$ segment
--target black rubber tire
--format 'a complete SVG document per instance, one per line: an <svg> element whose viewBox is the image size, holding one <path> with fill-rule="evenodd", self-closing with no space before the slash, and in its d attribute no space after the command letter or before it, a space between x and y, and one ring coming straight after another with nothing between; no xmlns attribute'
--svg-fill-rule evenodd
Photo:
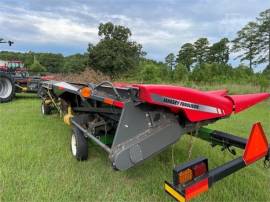
<svg viewBox="0 0 270 202"><path fill-rule="evenodd" d="M2 72L0 72L0 103L9 102L14 98L15 94L15 87L14 80L9 74ZM7 90L8 89L10 90Z"/></svg>
<svg viewBox="0 0 270 202"><path fill-rule="evenodd" d="M74 126L72 130L74 132L72 132L70 144L71 150L72 155L79 161L84 161L88 159L88 146L87 141L83 134L83 132L78 129L78 128ZM74 144L75 142L75 146ZM74 147L76 148L73 148Z"/></svg>
<svg viewBox="0 0 270 202"><path fill-rule="evenodd" d="M49 105L45 104L45 101L42 101L41 106L41 112L43 115L47 115L51 114L51 107Z"/></svg>

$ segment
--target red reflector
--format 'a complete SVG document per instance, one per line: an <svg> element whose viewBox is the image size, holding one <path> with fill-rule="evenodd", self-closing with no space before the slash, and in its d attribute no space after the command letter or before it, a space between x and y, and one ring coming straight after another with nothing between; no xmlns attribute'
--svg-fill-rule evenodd
<svg viewBox="0 0 270 202"><path fill-rule="evenodd" d="M201 163L200 163L196 165L193 167L194 175L196 177L200 176L206 173L207 171L207 167L205 163L203 162Z"/></svg>
<svg viewBox="0 0 270 202"><path fill-rule="evenodd" d="M202 180L191 186L186 188L185 191L186 200L190 200L190 199L195 197L199 195L199 194L208 190L208 178L206 178Z"/></svg>
<svg viewBox="0 0 270 202"><path fill-rule="evenodd" d="M266 155L268 151L268 143L264 132L262 127L260 123L255 123L253 126L252 130L245 148L243 159L246 165L250 164L258 160Z"/></svg>
<svg viewBox="0 0 270 202"><path fill-rule="evenodd" d="M59 91L60 90L64 90L65 88L61 86L58 86Z"/></svg>
<svg viewBox="0 0 270 202"><path fill-rule="evenodd" d="M125 107L124 106L124 103L119 101L114 101L113 105L114 103L114 106L121 108Z"/></svg>

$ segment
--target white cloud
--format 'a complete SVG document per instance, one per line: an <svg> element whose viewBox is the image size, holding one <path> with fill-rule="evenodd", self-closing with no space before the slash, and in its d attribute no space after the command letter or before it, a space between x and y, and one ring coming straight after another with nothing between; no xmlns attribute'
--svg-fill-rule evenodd
<svg viewBox="0 0 270 202"><path fill-rule="evenodd" d="M49 41L53 41L58 42L56 41L70 42L75 41L82 42L97 41L97 35L98 31L96 27L91 27L84 25L72 22L70 19L54 19L42 17L43 18L37 17L39 18L33 17L37 20L34 21L34 25L39 29L42 34L42 39L44 42Z"/></svg>
<svg viewBox="0 0 270 202"><path fill-rule="evenodd" d="M242 1L236 1L220 0L218 4L213 0L189 1L179 1L175 0L165 1L115 1L106 1L106 4L101 1L91 1L91 3L84 1L69 1L61 0L57 1L51 0L46 1L28 0L23 1L15 0L11 2L8 0L3 0L0 9L0 26L6 28L1 37L10 38L18 42L20 41L30 49L33 45L38 49L40 47L44 50L49 47L56 52L65 49L67 53L71 54L78 50L83 50L88 42L94 43L99 40L97 27L99 23L108 21L129 27L133 33L132 39L143 45L144 49L149 55L155 59L162 60L170 52L176 53L184 43L193 42L201 37L207 37L212 44L224 37L233 38L238 30L249 21L255 19L259 12L270 6L265 0L259 4L254 0Z"/></svg>
<svg viewBox="0 0 270 202"><path fill-rule="evenodd" d="M71 43L76 42L95 42L98 40L97 35L98 31L96 25L91 27L91 26L80 23L68 18L61 17L60 15L49 13L43 12L45 13L32 12L22 9L16 9L16 12L12 13L10 12L6 13L2 13L0 17L0 24L2 28L9 25L13 32L9 34L18 41L35 41L41 43L63 43L67 42ZM14 32L17 28L18 32Z"/></svg>
<svg viewBox="0 0 270 202"><path fill-rule="evenodd" d="M165 19L160 22L162 23L160 23L163 28L170 30L177 31L182 32L180 31L185 31L191 28L192 26L192 22L188 21L189 20L179 19Z"/></svg>
<svg viewBox="0 0 270 202"><path fill-rule="evenodd" d="M219 25L219 29L218 31L223 33L225 35L235 35L237 31L238 31L246 24L250 21L255 20L254 18L244 16L239 13L226 13L224 18L220 20Z"/></svg>

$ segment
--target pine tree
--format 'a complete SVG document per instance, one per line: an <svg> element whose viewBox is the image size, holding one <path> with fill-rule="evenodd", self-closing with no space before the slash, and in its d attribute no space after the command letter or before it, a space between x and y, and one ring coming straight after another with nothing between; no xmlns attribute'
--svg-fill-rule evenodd
<svg viewBox="0 0 270 202"><path fill-rule="evenodd" d="M207 61L208 56L209 52L209 42L207 38L200 38L194 43L196 59L198 64L201 65L204 63L208 62Z"/></svg>
<svg viewBox="0 0 270 202"><path fill-rule="evenodd" d="M224 38L219 41L220 42L215 43L210 47L209 54L208 62L211 63L227 64L229 59L229 45L228 47L229 42L228 38Z"/></svg>
<svg viewBox="0 0 270 202"><path fill-rule="evenodd" d="M236 38L231 42L233 42L233 46L232 51L235 52L239 52L240 54L235 58L240 58L240 62L247 60L249 61L249 68L252 69L253 65L257 64L257 59L256 61L259 52L258 51L260 41L260 37L258 33L259 27L257 23L253 22L249 22L246 26L239 31L237 33L237 38Z"/></svg>
<svg viewBox="0 0 270 202"><path fill-rule="evenodd" d="M173 71L175 64L175 55L172 53L171 53L167 55L165 59L166 64L169 68L170 71Z"/></svg>
<svg viewBox="0 0 270 202"><path fill-rule="evenodd" d="M189 72L191 71L191 67L192 65L195 61L195 50L194 46L190 43L185 43L181 48L178 54L177 59L176 58L177 63L181 63L181 64L185 65L185 66Z"/></svg>
<svg viewBox="0 0 270 202"><path fill-rule="evenodd" d="M259 26L259 38L260 36L259 49L260 54L259 58L258 63L264 63L268 62L268 66L270 66L270 9L266 9L268 10L261 12L259 17L257 18Z"/></svg>

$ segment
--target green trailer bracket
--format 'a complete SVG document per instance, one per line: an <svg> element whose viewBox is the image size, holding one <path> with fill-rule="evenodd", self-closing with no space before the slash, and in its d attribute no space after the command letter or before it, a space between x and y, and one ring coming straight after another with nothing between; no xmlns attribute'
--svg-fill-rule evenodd
<svg viewBox="0 0 270 202"><path fill-rule="evenodd" d="M191 135L197 138L199 138L205 141L210 142L211 146L213 146L213 147L218 145L223 147L225 149L229 149L230 152L235 153L229 148L232 146L234 146L238 148L244 149L247 141L246 139L230 134L220 131L202 127L196 132L189 133L189 135Z"/></svg>

